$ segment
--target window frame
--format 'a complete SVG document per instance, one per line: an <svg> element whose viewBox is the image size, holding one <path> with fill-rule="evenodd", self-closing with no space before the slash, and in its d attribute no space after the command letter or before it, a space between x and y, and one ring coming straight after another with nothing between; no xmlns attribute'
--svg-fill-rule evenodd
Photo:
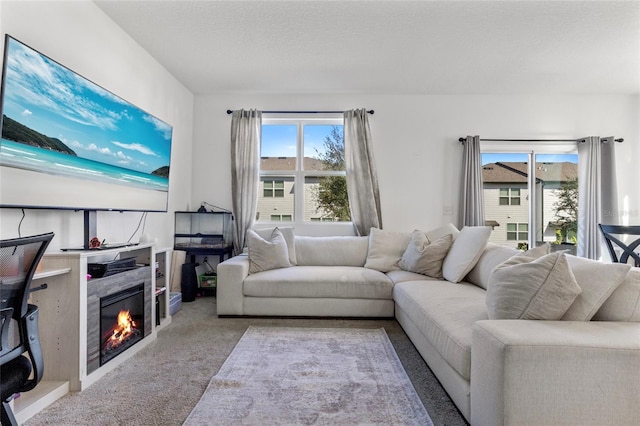
<svg viewBox="0 0 640 426"><path fill-rule="evenodd" d="M295 170L259 170L259 177L261 181L272 176L274 182L278 178L292 178L294 199L293 218L292 222L280 222L272 221L269 214L269 220L257 218L256 223L260 225L277 225L289 224L294 227L301 226L333 226L353 223L351 221L345 222L321 220L305 220L305 186L307 178L331 176L346 176L346 171L320 170L304 170L304 125L336 125L344 127L344 120L342 114L330 114L321 117L297 116L269 116L265 114L262 121L262 125L296 125L296 163Z"/></svg>
<svg viewBox="0 0 640 426"><path fill-rule="evenodd" d="M537 208L539 201L536 192L530 189L535 188L536 178L536 155L559 154L578 154L578 147L576 142L554 141L550 140L537 142L533 141L524 143L519 148L509 141L481 141L480 150L481 154L526 154L528 165L527 171L528 177L527 181L528 231L528 239L524 240L508 240L511 241L527 241L528 247L532 248L536 246L536 225L539 213ZM522 192L521 190L520 199L522 204ZM558 139L566 139L564 136Z"/></svg>

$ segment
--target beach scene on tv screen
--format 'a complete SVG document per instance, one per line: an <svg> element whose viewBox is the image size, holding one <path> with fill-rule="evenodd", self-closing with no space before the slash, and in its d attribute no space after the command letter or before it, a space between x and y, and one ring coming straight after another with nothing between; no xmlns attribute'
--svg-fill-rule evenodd
<svg viewBox="0 0 640 426"><path fill-rule="evenodd" d="M4 91L2 109L2 136L0 146L0 165L14 168L158 191L168 192L172 130L171 126L47 57L14 39L8 38L5 55Z"/></svg>

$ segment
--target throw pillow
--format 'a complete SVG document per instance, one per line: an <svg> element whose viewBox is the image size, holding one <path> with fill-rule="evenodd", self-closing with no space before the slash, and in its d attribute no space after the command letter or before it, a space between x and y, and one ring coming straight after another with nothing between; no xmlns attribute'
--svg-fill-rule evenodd
<svg viewBox="0 0 640 426"><path fill-rule="evenodd" d="M261 237L253 230L248 230L247 235L249 262L249 274L268 270L287 267L291 266L286 242L282 233L278 228L274 229L270 239L266 240Z"/></svg>
<svg viewBox="0 0 640 426"><path fill-rule="evenodd" d="M518 319L559 320L569 308L581 291L567 261L566 256L563 252L554 252L535 259L541 250L532 253L528 252L516 255L496 267L491 274L486 298L486 302L489 319Z"/></svg>
<svg viewBox="0 0 640 426"><path fill-rule="evenodd" d="M640 322L640 268L632 268L628 273L625 279L604 303L600 309L596 313L592 320L603 321L623 321Z"/></svg>
<svg viewBox="0 0 640 426"><path fill-rule="evenodd" d="M429 242L433 242L442 237L446 235L452 235L452 240L454 240L460 232L453 224L450 223L428 231L425 233L429 241Z"/></svg>
<svg viewBox="0 0 640 426"><path fill-rule="evenodd" d="M465 226L455 238L451 247L443 262L443 275L446 280L455 283L462 281L469 271L474 267L487 245L491 232L491 227L480 226L476 227Z"/></svg>
<svg viewBox="0 0 640 426"><path fill-rule="evenodd" d="M408 245L411 235L407 233L389 231L385 231L377 228L371 228L369 238L369 243L366 263L364 268L374 269L383 272L400 269L398 265L401 258Z"/></svg>
<svg viewBox="0 0 640 426"><path fill-rule="evenodd" d="M410 242L399 263L399 267L404 270L436 278L442 278L442 263L452 244L452 235L448 234L430 243L425 233L418 230L414 230L411 236Z"/></svg>
<svg viewBox="0 0 640 426"><path fill-rule="evenodd" d="M630 265L617 263L605 263L589 259L573 256L568 256L569 264L576 278L578 284L583 290L562 318L563 320L582 321L588 321L592 319L595 314L613 292L625 279L631 267Z"/></svg>
<svg viewBox="0 0 640 426"><path fill-rule="evenodd" d="M297 262L295 246L295 242L294 227L274 227L276 228L254 229L254 230L259 236L266 240L271 238L275 229L279 229L282 233L284 237L286 242L289 255L289 260L291 265L293 266L297 265Z"/></svg>

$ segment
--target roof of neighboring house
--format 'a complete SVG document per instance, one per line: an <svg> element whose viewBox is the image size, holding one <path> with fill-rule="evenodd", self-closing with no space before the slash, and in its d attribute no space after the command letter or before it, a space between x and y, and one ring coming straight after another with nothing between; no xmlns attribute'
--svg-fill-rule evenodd
<svg viewBox="0 0 640 426"><path fill-rule="evenodd" d="M287 171L296 169L296 157L261 157L260 168L262 170L285 170ZM303 162L304 170L325 170L323 163L318 159L310 157L304 157Z"/></svg>
<svg viewBox="0 0 640 426"><path fill-rule="evenodd" d="M482 171L483 182L488 183L526 183L528 175L527 171L528 163L524 162L498 162L496 163L489 163L484 165ZM538 162L536 165L536 178L545 181L562 182L577 179L578 173L577 164L569 162Z"/></svg>

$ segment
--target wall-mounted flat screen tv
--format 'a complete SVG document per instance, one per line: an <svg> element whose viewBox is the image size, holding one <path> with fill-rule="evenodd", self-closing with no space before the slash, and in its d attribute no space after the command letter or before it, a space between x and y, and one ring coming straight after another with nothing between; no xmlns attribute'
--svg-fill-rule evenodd
<svg viewBox="0 0 640 426"><path fill-rule="evenodd" d="M0 208L55 208L81 210L167 211L172 133L171 126L15 39L7 35L5 43L0 110L1 114L0 171Z"/></svg>

